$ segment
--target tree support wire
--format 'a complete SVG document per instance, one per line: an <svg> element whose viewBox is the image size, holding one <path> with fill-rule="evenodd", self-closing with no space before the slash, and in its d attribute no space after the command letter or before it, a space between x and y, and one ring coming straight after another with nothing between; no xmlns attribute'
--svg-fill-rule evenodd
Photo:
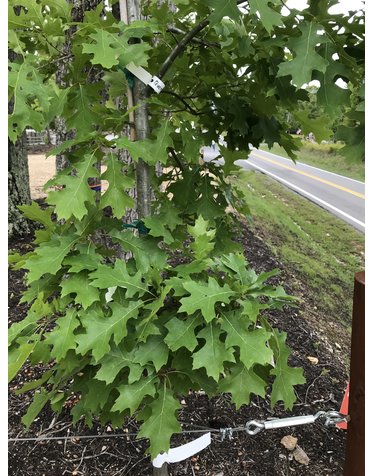
<svg viewBox="0 0 372 476"><path fill-rule="evenodd" d="M345 461L344 476L364 476L365 472L365 271L356 273L354 283L351 348L350 375L349 408L350 419L347 430L346 461Z"/></svg>

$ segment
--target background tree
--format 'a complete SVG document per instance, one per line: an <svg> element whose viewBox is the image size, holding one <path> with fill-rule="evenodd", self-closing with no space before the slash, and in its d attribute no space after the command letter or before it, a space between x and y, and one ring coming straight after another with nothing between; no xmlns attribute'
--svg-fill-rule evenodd
<svg viewBox="0 0 372 476"><path fill-rule="evenodd" d="M8 140L8 232L9 238L15 235L22 236L28 234L31 230L29 221L24 216L17 206L31 203L27 154L26 141L25 132L13 143Z"/></svg>
<svg viewBox="0 0 372 476"><path fill-rule="evenodd" d="M360 105L351 103L349 91L340 91L335 82L341 74L354 89L363 81L363 18L354 15L332 16L327 8L336 2L312 2L302 13L293 9L284 17L282 2L178 0L171 11L166 3L145 2L140 20L121 23L101 4L78 21L71 20L71 6L61 0L22 0L24 11L16 17L12 8L21 0L10 0L10 45L21 57L10 65L10 86L15 102L8 133L14 142L28 124L38 130L60 115L74 135L51 153L66 153L70 166L49 182L48 208L42 211L34 204L23 208L25 215L39 221L45 227L36 233L35 250L24 256L12 256L17 267L26 269L28 288L22 299L32 305L26 318L10 328L10 375L11 379L26 359L50 364L42 379L33 384L40 388L22 421L28 425L48 401L59 412L72 393L81 397L71 411L74 422L83 417L91 425L94 417L120 427L129 415L142 422L139 435L149 438L152 457L168 448L171 435L180 430L178 395L202 388L209 396L228 391L237 407L250 402L251 394L264 396L270 387L272 406L281 401L290 409L295 401L294 386L304 382L302 370L288 366L289 353L285 334L272 327L262 311L269 308L281 309L294 301L282 288L265 283L277 270L257 276L245 261L241 248L233 239L233 229L249 210L234 185L235 160L247 157L251 145L280 143L292 157L297 146L278 117L283 107L297 115L302 129L314 132L318 120L297 112L299 101L310 101L304 86L314 79L319 79L318 102L325 111L321 131L326 130L342 103L348 104L354 123L339 134L353 137L350 151L361 157L361 143L353 140L364 129ZM129 101L116 101L126 91L138 87L128 69L133 64L164 80L166 86L159 95L143 85L133 112L148 111L147 123L132 121ZM125 210L136 206L129 194L144 163L155 196L150 210L137 203L138 234L121 226ZM60 50L67 28L73 27L71 57L63 89L56 84L56 64L65 58ZM227 145L220 148L225 161L224 166L200 161L200 148L223 135ZM89 189L89 179L96 177L108 181L108 190L98 197ZM104 234L122 253L131 252L133 257L126 262L115 258L113 250L99 239ZM126 165L118 157L118 150L128 150L134 162ZM135 127L137 141L121 135L124 127ZM91 69L98 68L97 83L87 81ZM107 168L102 175L96 166L102 162ZM163 166L162 175L155 174L158 162ZM107 131L119 137L108 142ZM110 205L112 216L103 214ZM174 258L182 252L182 263ZM128 2L137 8L140 2Z"/></svg>
<svg viewBox="0 0 372 476"><path fill-rule="evenodd" d="M10 238L15 235L23 236L31 231L30 227L30 223L22 214L18 207L20 205L28 204L31 202L26 142L26 134L24 131L14 143L8 139L8 237ZM8 50L8 57L10 61L14 61L18 57L14 51ZM15 102L11 99L8 106L8 113L12 114Z"/></svg>

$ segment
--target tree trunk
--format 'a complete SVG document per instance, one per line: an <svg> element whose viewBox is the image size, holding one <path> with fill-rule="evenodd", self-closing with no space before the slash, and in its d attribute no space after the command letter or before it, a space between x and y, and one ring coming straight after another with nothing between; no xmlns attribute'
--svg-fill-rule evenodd
<svg viewBox="0 0 372 476"><path fill-rule="evenodd" d="M8 138L8 234L9 238L15 235L23 236L31 231L30 224L16 206L31 203L29 180L28 161L26 146L26 138L25 133L13 144Z"/></svg>
<svg viewBox="0 0 372 476"><path fill-rule="evenodd" d="M151 197L150 174L150 167L140 158L136 167L137 210L138 215L141 219L151 214ZM135 78L135 85L133 93L135 105L139 105L135 112L136 140L142 140L148 138L150 134L149 120L148 117L147 106L145 102L146 98L146 85L142 83L139 79ZM127 20L129 24L134 21L143 19L141 12L140 0L126 0L127 10Z"/></svg>

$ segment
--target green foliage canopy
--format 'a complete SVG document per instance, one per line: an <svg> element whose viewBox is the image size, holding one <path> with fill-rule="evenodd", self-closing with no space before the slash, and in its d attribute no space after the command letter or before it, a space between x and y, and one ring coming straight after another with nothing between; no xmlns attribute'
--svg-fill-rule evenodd
<svg viewBox="0 0 372 476"><path fill-rule="evenodd" d="M41 362L51 367L33 387L42 387L22 420L28 426L48 401L59 412L74 392L80 399L71 412L75 421L82 417L91 425L94 417L119 426L133 413L141 423L140 435L149 438L151 456L168 449L172 433L179 431L177 396L201 388L210 396L229 391L237 407L249 403L252 393L263 397L272 384L272 405L281 400L288 409L295 401L294 386L305 382L301 369L289 367L286 335L272 328L262 311L294 303L283 289L266 283L276 272L257 274L246 263L241 247L230 238L238 217L250 213L229 177L236 169L234 161L248 155L250 145L279 142L293 158L297 145L286 132L287 124L281 119L283 106L307 127L310 120L305 112L297 113L299 101L309 101L309 93L301 87L315 79L319 80L318 101L324 107L321 128L331 127L334 108L343 107L349 122L338 129L338 137L348 139L347 153L360 159L363 147L363 17L356 15L330 15L327 9L337 1L309 1L309 7L301 12L284 7L280 1L174 1L176 9L150 1L143 10L148 19L126 25L116 19L111 9L115 0L86 13L82 22L71 21L71 6L64 0L9 0L9 46L18 56L9 66L9 87L14 106L9 117L9 137L13 142L27 126L40 131L60 116L75 137L58 146L53 153L64 152L72 165L48 183L47 210L34 205L21 207L25 215L44 227L36 232L35 250L24 256L12 255L14 267L26 269L28 288L21 300L32 304L26 319L10 328L10 378L14 377L28 357L33 364ZM146 101L150 119L151 137L133 142L121 133L130 124L126 101L128 78L124 68L131 62L157 75L163 69L166 88L159 94L148 94ZM154 196L152 216L141 217L149 233L138 235L122 228L121 218L134 203L127 190L133 186L136 163L140 158L149 165ZM200 148L224 136L225 167L200 161ZM100 195L89 188L88 179L95 177L108 182L108 190ZM55 79L60 62L65 62L64 87ZM125 149L135 161L128 165L119 160L118 151ZM199 33L179 47L178 38L196 28ZM113 247L122 254L130 252L132 256L127 262L115 257ZM348 90L341 90L335 83L339 77L348 83ZM71 53L64 54L67 31ZM184 262L173 262L182 249ZM164 167L161 174L154 172L158 162ZM108 142L108 132L118 138Z"/></svg>

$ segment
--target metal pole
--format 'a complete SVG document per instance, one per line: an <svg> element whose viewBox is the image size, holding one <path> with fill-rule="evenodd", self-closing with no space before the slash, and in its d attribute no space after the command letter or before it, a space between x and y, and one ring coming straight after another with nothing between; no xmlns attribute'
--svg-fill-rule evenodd
<svg viewBox="0 0 372 476"><path fill-rule="evenodd" d="M352 322L351 352L350 373L349 410L350 419L347 430L347 434L346 457L344 471L344 476L365 476L365 271L362 272L356 273L354 283L353 311Z"/></svg>

